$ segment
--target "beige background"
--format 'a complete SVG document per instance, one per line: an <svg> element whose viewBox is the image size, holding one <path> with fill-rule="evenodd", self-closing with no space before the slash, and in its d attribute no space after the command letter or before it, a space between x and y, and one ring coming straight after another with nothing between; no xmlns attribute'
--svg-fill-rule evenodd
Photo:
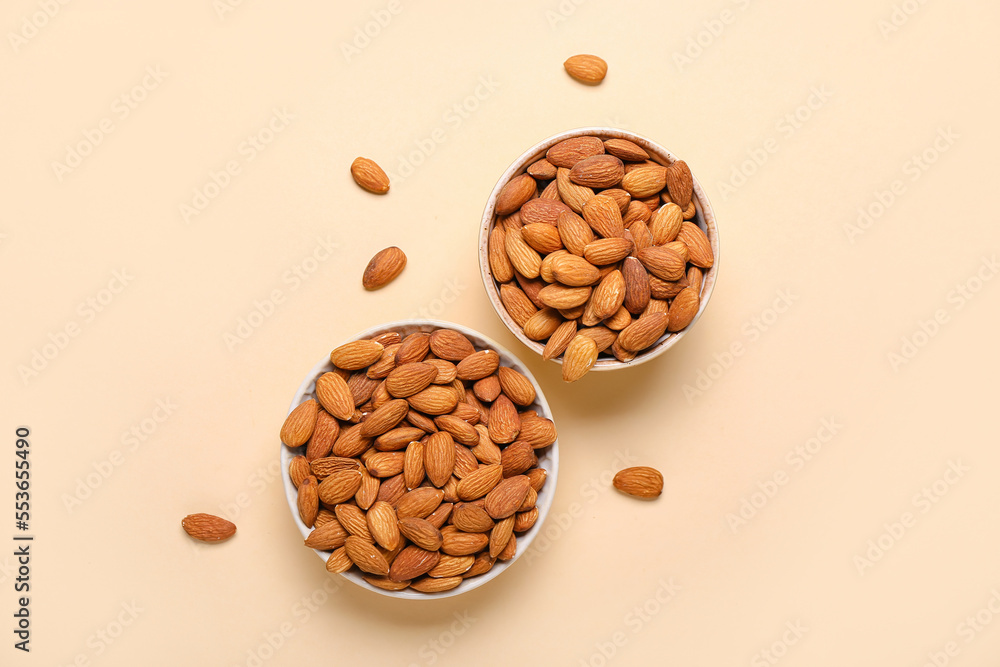
<svg viewBox="0 0 1000 667"><path fill-rule="evenodd" d="M70 2L46 19L39 0L8 0L3 9L0 251L5 449L12 452L16 425L30 425L34 479L33 652L12 650L13 558L0 555L2 664L170 665L445 664L923 665L938 651L937 663L972 667L998 664L1000 622L986 606L1000 586L996 425L998 280L989 281L1000 239L992 193L998 173L996 3L979 1L810 3L716 0L708 3L600 2L416 3L319 3L205 0L166 3ZM553 514L534 551L491 584L455 599L407 604L340 583L300 541L277 478L278 428L301 377L339 341L368 326L424 312L477 328L522 355L546 390L561 434L562 468ZM475 249L477 224L496 177L524 148L560 130L597 123L648 135L688 161L716 208L723 249L719 284L706 314L680 346L644 367L561 385L558 367L528 356L491 311L480 283ZM224 546L197 547L179 530L180 517L199 510L234 516L240 533ZM666 492L650 504L608 490L612 471L640 462L663 470ZM359 274L373 252L391 243L405 248L410 263L400 279L377 294L362 291ZM347 167L356 155L370 156L394 175L389 196L368 196L351 182ZM579 51L599 54L609 62L608 78L596 89L570 81L560 63ZM180 211L230 160L240 170L189 223ZM102 124L113 129L69 174L52 166ZM281 301L239 345L226 340L263 300ZM283 127L251 161L243 142L272 123ZM828 442L800 467L795 450L820 433ZM729 525L744 500L761 505L745 525ZM862 231L857 210L890 201ZM906 338L921 345L913 359L893 364ZM21 377L36 351L51 356L36 375ZM368 23L373 36L357 52L344 51ZM930 337L919 328L938 311L943 322ZM2 473L4 506L12 501L11 474ZM0 535L5 545L14 531L8 508ZM887 551L859 565L880 538ZM791 294L791 307L772 310L779 293ZM67 327L78 335L46 349Z"/></svg>

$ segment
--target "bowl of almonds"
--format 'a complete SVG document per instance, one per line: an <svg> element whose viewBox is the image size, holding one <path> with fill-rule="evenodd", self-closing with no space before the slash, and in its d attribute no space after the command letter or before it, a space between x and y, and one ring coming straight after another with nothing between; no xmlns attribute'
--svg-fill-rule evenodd
<svg viewBox="0 0 1000 667"><path fill-rule="evenodd" d="M419 599L451 596L472 590L502 573L529 547L551 507L558 469L556 430L544 394L526 367L508 351L470 328L431 320L405 320L370 328L338 346L308 373L295 395L280 433L286 497L306 547L317 551L331 573L340 573L359 586L393 597Z"/></svg>
<svg viewBox="0 0 1000 667"><path fill-rule="evenodd" d="M591 370L610 370L644 363L675 345L701 316L715 287L720 239L711 205L686 163L658 144L639 135L614 128L592 127L562 132L535 145L520 156L501 177L488 200L480 228L480 268L487 294L498 315L518 339L545 359L561 363L563 379L572 383Z"/></svg>

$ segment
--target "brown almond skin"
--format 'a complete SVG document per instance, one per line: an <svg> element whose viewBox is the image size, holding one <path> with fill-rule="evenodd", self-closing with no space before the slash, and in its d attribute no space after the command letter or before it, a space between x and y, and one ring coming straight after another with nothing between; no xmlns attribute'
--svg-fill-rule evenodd
<svg viewBox="0 0 1000 667"><path fill-rule="evenodd" d="M527 174L522 174L510 180L501 190L496 200L495 209L497 215L509 215L518 210L521 206L532 198L536 192L537 186L535 179Z"/></svg>
<svg viewBox="0 0 1000 667"><path fill-rule="evenodd" d="M351 173L356 183L364 189L375 194L384 194L388 192L390 185L388 177L378 164L368 158L358 157L353 162L351 166Z"/></svg>
<svg viewBox="0 0 1000 667"><path fill-rule="evenodd" d="M227 540L235 534L236 530L235 524L218 516L202 513L187 515L181 522L182 527L189 536L200 541L212 543Z"/></svg>
<svg viewBox="0 0 1000 667"><path fill-rule="evenodd" d="M636 466L619 471L614 477L613 485L622 492L636 497L650 499L658 497L662 493L663 481L662 474L656 469L645 466Z"/></svg>
<svg viewBox="0 0 1000 667"><path fill-rule="evenodd" d="M597 85L605 78L607 71L607 64L604 60L597 56L588 54L579 54L571 57L565 61L564 66L567 72L576 80L589 85Z"/></svg>
<svg viewBox="0 0 1000 667"><path fill-rule="evenodd" d="M377 290L392 282L405 268L407 261L405 253L399 247L391 246L377 253L369 262L364 272L362 282L365 289L370 290Z"/></svg>

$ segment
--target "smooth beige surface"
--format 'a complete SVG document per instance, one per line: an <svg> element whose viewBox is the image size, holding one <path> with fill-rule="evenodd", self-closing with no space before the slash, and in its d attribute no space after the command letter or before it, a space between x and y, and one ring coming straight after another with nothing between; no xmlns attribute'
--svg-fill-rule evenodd
<svg viewBox="0 0 1000 667"><path fill-rule="evenodd" d="M68 3L16 51L4 36L0 240L0 306L4 315L3 432L10 452L17 424L31 426L34 469L33 652L13 651L12 473L1 470L0 664L63 665L492 665L920 665L994 666L1000 651L1000 601L1000 491L996 439L999 222L992 193L998 173L996 2L616 2L409 3L315 3L246 1L219 17L214 0L155 3L92 1ZM278 430L299 379L337 340L382 321L425 314L480 329L523 357L544 387L560 430L561 480L545 536L500 579L457 599L416 603L383 598L329 577L291 522L276 468ZM621 126L658 140L688 162L707 190L722 228L725 260L712 301L692 336L649 365L561 386L558 366L524 353L486 301L477 270L476 233L486 199L502 171L524 148L557 131L587 125ZM626 464L656 465L667 479L663 497L645 504L608 489L611 473ZM194 546L179 528L180 517L199 510L233 516L240 532L223 546ZM376 294L362 291L360 276L370 256L388 244L403 247L410 263L397 281ZM391 192L380 198L357 189L347 169L357 155L372 157L393 175ZM593 89L570 80L560 63L578 52L598 53L610 63L606 81ZM51 166L104 121L113 130L61 181ZM25 384L17 370L69 326L76 334ZM11 0L3 6L5 35L38 11L39 0ZM374 13L385 22L356 54L343 52ZM214 198L186 224L180 209L207 187ZM744 499L761 505L744 526L729 523ZM911 360L893 366L906 338L921 345ZM828 441L807 461L795 452L820 435ZM243 142L272 125L272 141L259 150ZM219 191L209 185L228 164L239 170ZM226 343L248 318L257 324L241 344ZM872 209L874 218L855 234L859 207ZM869 540L889 548L868 567Z"/></svg>

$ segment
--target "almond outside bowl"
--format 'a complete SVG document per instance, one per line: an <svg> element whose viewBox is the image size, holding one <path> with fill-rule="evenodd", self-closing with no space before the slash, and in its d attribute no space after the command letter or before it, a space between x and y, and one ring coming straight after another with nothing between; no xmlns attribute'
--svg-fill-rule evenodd
<svg viewBox="0 0 1000 667"><path fill-rule="evenodd" d="M494 579L513 565L531 545L544 523L553 501L558 474L558 440L543 450L538 450L538 466L547 470L547 480L538 495L537 506L540 512L537 521L530 530L518 535L517 552L512 560L504 562L497 561L489 572L464 581L454 589L438 593L424 593L407 589L400 591L387 591L373 586L365 581L358 571L350 571L341 575L354 584L384 596L407 599L435 599L451 597L473 590ZM366 330L337 344L374 337L394 330L404 336L418 331L429 332L443 328L453 329L465 335L477 349L489 347L499 353L501 365L511 367L525 375L531 382L536 392L536 402L527 409L533 409L540 415L555 421L541 388L527 367L516 357L494 341L467 327L443 321L416 319L408 319L383 324ZM312 532L299 518L297 506L297 491L289 476L288 470L291 459L305 452L305 446L291 449L279 443L282 474L286 498L294 521L304 539ZM293 397L289 412L306 400L314 398L315 379L334 368L327 355L309 371ZM331 552L317 551L318 555L324 564Z"/></svg>
<svg viewBox="0 0 1000 667"><path fill-rule="evenodd" d="M556 134L528 149L510 165L498 181L489 198L482 219L479 236L479 258L482 280L491 304L507 328L527 347L539 355L543 352L544 342L530 340L507 312L499 296L499 286L492 276L488 255L488 239L496 221L495 207L500 191L511 179L525 172L528 166L544 156L549 148L564 140L581 136L596 136L605 140L615 138L632 141L644 149L654 161L666 166L679 159L667 149L651 140L628 131L607 127L585 127ZM602 353L591 370L596 371L613 370L642 364L658 356L679 342L695 325L707 306L714 289L719 265L719 235L713 210L697 178L693 178L693 198L697 212L692 221L705 231L714 255L714 265L704 273L699 310L690 324L680 332L664 334L655 344L636 355L632 361L624 362ZM561 357L553 360L561 364Z"/></svg>

